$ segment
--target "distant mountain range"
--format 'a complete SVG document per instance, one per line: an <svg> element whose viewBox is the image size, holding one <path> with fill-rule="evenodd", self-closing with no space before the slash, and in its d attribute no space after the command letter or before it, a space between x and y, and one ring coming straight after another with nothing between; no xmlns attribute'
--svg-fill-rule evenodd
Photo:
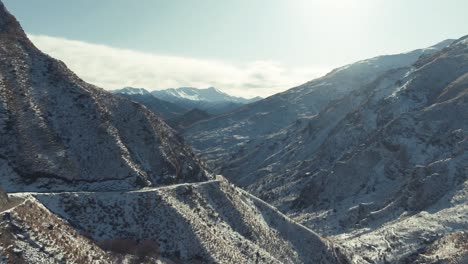
<svg viewBox="0 0 468 264"><path fill-rule="evenodd" d="M154 96L148 91L142 88L135 88L127 87L121 89L110 91L113 93L125 97L141 104L147 107L147 108L161 116L163 119L168 120L182 115L186 113L192 109L187 107L180 104L172 103L168 101L162 100Z"/></svg>
<svg viewBox="0 0 468 264"><path fill-rule="evenodd" d="M177 102L182 100L195 101L215 103L218 102L229 102L243 104L251 103L262 99L261 97L257 97L250 99L239 97L232 96L225 93L213 87L202 89L195 88L189 87L182 87L180 88L171 88L169 89L152 91L151 93L155 96L161 99L171 102Z"/></svg>
<svg viewBox="0 0 468 264"><path fill-rule="evenodd" d="M180 88L172 88L164 90L159 90L150 92L142 88L137 88L127 87L122 89L111 91L115 94L119 94L126 97L146 105L147 107L160 114L167 119L170 119L187 112L192 109L197 109L202 110L211 115L216 115L223 114L238 108L246 104L254 102L263 99L260 97L249 99L229 95L213 87L202 89L186 87ZM155 98L159 100L154 100Z"/></svg>

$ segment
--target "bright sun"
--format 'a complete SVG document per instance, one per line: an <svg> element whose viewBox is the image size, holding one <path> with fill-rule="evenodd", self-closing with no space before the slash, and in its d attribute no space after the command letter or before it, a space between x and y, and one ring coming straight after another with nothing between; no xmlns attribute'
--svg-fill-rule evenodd
<svg viewBox="0 0 468 264"><path fill-rule="evenodd" d="M320 7L326 10L332 11L333 10L349 10L358 5L358 2L357 2L353 0L319 0L317 1L305 1L308 2L315 3Z"/></svg>

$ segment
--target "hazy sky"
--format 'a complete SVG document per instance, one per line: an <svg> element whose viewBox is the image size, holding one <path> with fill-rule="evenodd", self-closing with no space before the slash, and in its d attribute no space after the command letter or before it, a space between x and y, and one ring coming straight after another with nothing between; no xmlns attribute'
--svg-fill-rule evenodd
<svg viewBox="0 0 468 264"><path fill-rule="evenodd" d="M265 96L308 81L338 66L378 55L402 52L429 46L447 38L458 38L468 33L468 1L464 0L137 0L78 0L74 1L54 0L3 0L8 9L16 16L37 46L49 54L62 60L86 80L108 89L130 86L144 87L150 90L182 86L208 87L213 86L237 95L251 96L258 95Z"/></svg>

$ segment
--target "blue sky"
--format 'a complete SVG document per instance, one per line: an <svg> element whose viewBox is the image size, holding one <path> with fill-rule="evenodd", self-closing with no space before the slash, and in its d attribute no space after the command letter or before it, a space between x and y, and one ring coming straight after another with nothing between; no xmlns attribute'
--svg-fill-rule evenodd
<svg viewBox="0 0 468 264"><path fill-rule="evenodd" d="M310 80L338 66L378 55L402 52L429 46L447 38L458 38L468 33L468 1L464 0L265 0L89 0L70 1L58 0L3 0L8 9L16 16L38 47L65 62L86 80L109 89L130 85L156 89L178 86L215 86L237 95L251 96L272 94ZM123 65L118 71L98 69L118 62L122 65L131 60L130 65Z"/></svg>

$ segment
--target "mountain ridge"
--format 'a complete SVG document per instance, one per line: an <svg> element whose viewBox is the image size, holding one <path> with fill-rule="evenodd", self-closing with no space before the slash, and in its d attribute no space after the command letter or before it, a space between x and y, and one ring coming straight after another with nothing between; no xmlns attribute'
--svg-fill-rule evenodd
<svg viewBox="0 0 468 264"><path fill-rule="evenodd" d="M162 100L152 95L150 92L143 88L138 88L126 87L121 89L116 90L112 90L111 93L127 98L143 105L155 113L162 116L166 120L174 118L182 115L190 111L190 109L181 105Z"/></svg>
<svg viewBox="0 0 468 264"><path fill-rule="evenodd" d="M157 113L161 113L166 119L171 119L184 114L193 109L199 109L207 112L212 115L216 115L223 114L236 109L246 104L254 102L261 99L261 97L257 97L249 99L229 95L213 87L202 89L189 87L173 88L162 90L149 91L143 88L124 87L124 88L111 91L111 92L128 98L143 104Z"/></svg>
<svg viewBox="0 0 468 264"><path fill-rule="evenodd" d="M261 97L256 97L248 99L241 97L232 96L214 87L204 88L182 87L178 88L171 88L160 90L155 90L150 93L161 99L165 99L169 101L175 101L183 99L194 101L217 102L227 102L242 103L244 104L252 102Z"/></svg>
<svg viewBox="0 0 468 264"><path fill-rule="evenodd" d="M232 96L213 87L202 89L187 87L183 87L179 88L172 88L164 90L157 90L150 92L155 96L163 100L178 104L191 109L196 108L207 112L213 115L221 115L235 110L247 104L257 101L259 97L248 99Z"/></svg>

